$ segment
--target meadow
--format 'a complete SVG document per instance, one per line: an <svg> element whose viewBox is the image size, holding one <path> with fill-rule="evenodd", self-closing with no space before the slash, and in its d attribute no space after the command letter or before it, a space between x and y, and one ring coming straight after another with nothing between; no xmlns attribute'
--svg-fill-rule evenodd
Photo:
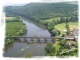
<svg viewBox="0 0 80 60"><path fill-rule="evenodd" d="M65 23L63 23L55 25L55 28L60 31L63 32L61 31L66 30L65 25ZM69 22L68 25L69 23L70 30L77 29L78 29L78 22Z"/></svg>
<svg viewBox="0 0 80 60"><path fill-rule="evenodd" d="M6 34L7 38L5 40L5 45L8 45L13 42L12 36L19 36L23 34L26 30L26 26L25 25L19 17L6 17Z"/></svg>

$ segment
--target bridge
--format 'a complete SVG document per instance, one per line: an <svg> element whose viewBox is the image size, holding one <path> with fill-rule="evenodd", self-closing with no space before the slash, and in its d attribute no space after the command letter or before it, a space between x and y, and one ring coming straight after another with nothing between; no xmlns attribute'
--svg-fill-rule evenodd
<svg viewBox="0 0 80 60"><path fill-rule="evenodd" d="M12 38L20 40L20 38L23 38L25 41L27 37L28 38L32 40L33 42L33 39L38 39L36 40L40 41L40 39L45 39L43 40L47 41L47 39L52 39L53 42L55 39L64 39L64 37L50 37L44 36L40 37L36 36L38 37L33 37L21 36L12 36Z"/></svg>

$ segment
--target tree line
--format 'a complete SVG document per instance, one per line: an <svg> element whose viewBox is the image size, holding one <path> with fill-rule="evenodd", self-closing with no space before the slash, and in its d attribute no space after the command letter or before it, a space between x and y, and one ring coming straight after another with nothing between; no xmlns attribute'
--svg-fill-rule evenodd
<svg viewBox="0 0 80 60"><path fill-rule="evenodd" d="M7 17L6 22L6 32L5 45L8 45L14 41L15 40L11 37L14 36L19 36L24 34L25 31L26 33L26 26L25 25L19 17Z"/></svg>
<svg viewBox="0 0 80 60"><path fill-rule="evenodd" d="M52 36L55 36L60 35L60 31L59 31L53 27L51 26L56 26L54 25L66 22L68 23L69 22L78 22L78 10L77 12L78 8L78 5L76 4L67 3L63 2L64 3L31 3L21 6L12 6L4 7L5 12L6 10L6 15L8 16L12 15L10 16L15 15L21 15L37 22L38 22L43 21L47 19L55 18L56 16L56 18L59 17L60 17L60 21L59 19L55 20L54 20L51 22L43 22L45 23L42 22L43 25L44 23L45 27L46 25L48 29Z"/></svg>
<svg viewBox="0 0 80 60"><path fill-rule="evenodd" d="M52 26L63 23L74 22L78 22L78 17L77 16L74 16L70 17L60 17L60 19L54 20L51 22L40 22L46 26Z"/></svg>
<svg viewBox="0 0 80 60"><path fill-rule="evenodd" d="M56 17L65 17L78 16L78 11L77 13L78 7L78 5L77 4L63 3L31 3L21 6L12 6L4 7L4 9L6 12L6 14L12 14L10 15L15 14L16 14L24 16L28 18L36 21L48 19Z"/></svg>

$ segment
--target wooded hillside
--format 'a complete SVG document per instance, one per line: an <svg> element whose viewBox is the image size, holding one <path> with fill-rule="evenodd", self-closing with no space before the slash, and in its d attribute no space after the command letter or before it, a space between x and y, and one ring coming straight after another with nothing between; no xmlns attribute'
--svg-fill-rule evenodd
<svg viewBox="0 0 80 60"><path fill-rule="evenodd" d="M16 14L22 15L26 17L36 21L48 19L56 17L66 17L77 16L78 14L77 10L78 12L78 5L77 4L65 3L30 3L28 4L27 4L23 6L11 6L5 7L6 15L9 15L10 13L13 14L15 13Z"/></svg>

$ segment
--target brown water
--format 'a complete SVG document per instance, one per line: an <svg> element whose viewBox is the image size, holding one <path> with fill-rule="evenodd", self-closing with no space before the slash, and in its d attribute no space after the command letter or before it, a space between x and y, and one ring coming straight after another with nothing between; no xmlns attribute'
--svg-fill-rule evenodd
<svg viewBox="0 0 80 60"><path fill-rule="evenodd" d="M37 39L34 39L34 42L36 42L32 44L28 44L25 40L24 42L24 39L19 39L21 40L16 40L11 44L8 46L6 46L4 50L5 50L4 55L3 53L4 57L23 57L27 52L31 52L31 53L33 57L36 56L45 56L45 51L44 51L46 44L44 39L40 39L40 41L39 43ZM23 22L26 24L27 30L27 34L26 32L25 36L36 36L34 35L43 36L48 36L49 38L50 34L45 26L37 22L35 22L26 18L22 17ZM51 42L50 38L49 40L48 38L47 42ZM28 38L27 41L30 41Z"/></svg>

